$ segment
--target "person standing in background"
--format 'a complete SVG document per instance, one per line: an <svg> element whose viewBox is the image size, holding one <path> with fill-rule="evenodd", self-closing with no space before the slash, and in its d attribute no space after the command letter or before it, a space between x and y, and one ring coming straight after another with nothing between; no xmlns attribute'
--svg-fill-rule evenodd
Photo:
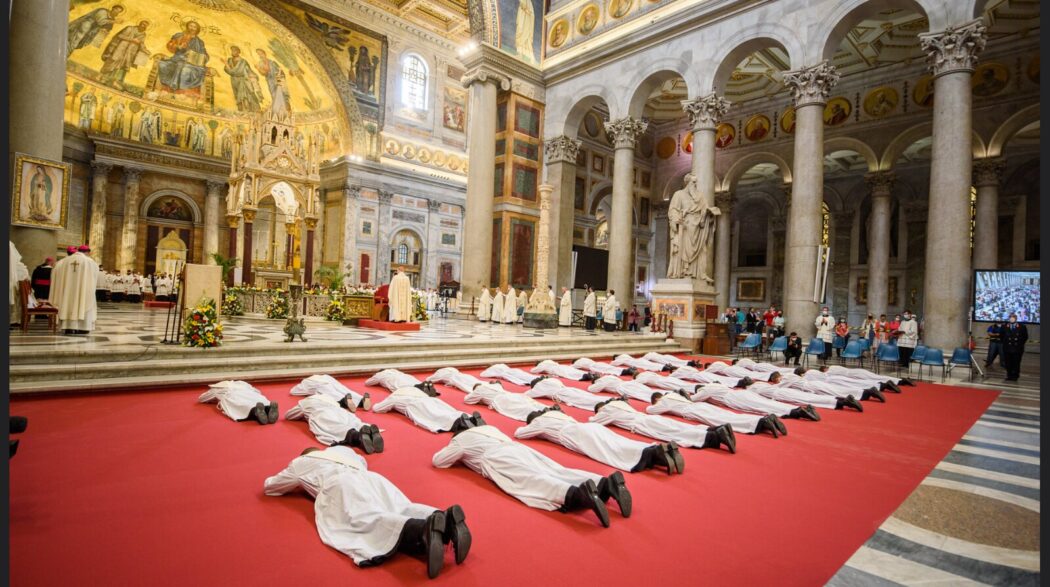
<svg viewBox="0 0 1050 587"><path fill-rule="evenodd" d="M1003 366L1003 359L1000 354L1002 349L1001 342L1001 336L1004 326L1000 321L995 321L987 328L988 340L989 338L988 350L984 366L987 368L993 364L996 358L1000 358L1000 366Z"/></svg>
<svg viewBox="0 0 1050 587"><path fill-rule="evenodd" d="M1017 381L1019 377L1020 366L1024 351L1024 347L1028 339L1028 334L1026 326L1017 322L1017 313L1010 313L1008 323L1002 328L1001 339L1003 362L1008 374L1004 381Z"/></svg>
<svg viewBox="0 0 1050 587"><path fill-rule="evenodd" d="M918 342L919 337L918 330L918 325L910 311L905 310L897 331L899 336L898 344L900 353L900 365L906 369L909 368L911 356Z"/></svg>
<svg viewBox="0 0 1050 587"><path fill-rule="evenodd" d="M586 288L587 293L583 305L583 312L585 319L585 330L592 331L596 328L597 319L596 321L597 311L596 296L594 290L589 285Z"/></svg>
<svg viewBox="0 0 1050 587"><path fill-rule="evenodd" d="M823 307L819 316L814 320L814 325L817 331L815 336L824 342L824 352L821 356L821 359L826 361L830 357L831 347L834 335L833 331L834 327L834 320L830 315L828 307Z"/></svg>
<svg viewBox="0 0 1050 587"><path fill-rule="evenodd" d="M849 328L845 317L839 319L838 323L835 327L834 331L835 335L843 339L843 348L836 348L836 356L841 357L842 350L849 341L850 335Z"/></svg>

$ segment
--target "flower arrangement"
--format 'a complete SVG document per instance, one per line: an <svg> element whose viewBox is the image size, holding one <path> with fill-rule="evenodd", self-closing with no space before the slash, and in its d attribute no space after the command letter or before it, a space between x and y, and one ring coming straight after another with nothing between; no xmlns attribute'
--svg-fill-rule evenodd
<svg viewBox="0 0 1050 587"><path fill-rule="evenodd" d="M224 294L222 305L222 311L225 315L232 316L241 316L244 312L244 306L239 294L237 293L232 293L228 289L225 295Z"/></svg>
<svg viewBox="0 0 1050 587"><path fill-rule="evenodd" d="M353 296L374 296L376 289L364 286L348 286L344 288L347 294Z"/></svg>
<svg viewBox="0 0 1050 587"><path fill-rule="evenodd" d="M419 322L428 320L428 315L423 297L417 291L413 291L412 294L413 316L413 320Z"/></svg>
<svg viewBox="0 0 1050 587"><path fill-rule="evenodd" d="M279 288L272 291L269 303L266 308L266 317L272 319L283 319L287 317L289 313L289 302L287 292Z"/></svg>
<svg viewBox="0 0 1050 587"><path fill-rule="evenodd" d="M185 319L183 324L184 344L192 347L207 348L221 345L223 336L223 327L218 318L214 300L207 298L202 298Z"/></svg>
<svg viewBox="0 0 1050 587"><path fill-rule="evenodd" d="M345 305L340 301L332 298L325 311L325 319L331 321L343 321L345 316Z"/></svg>

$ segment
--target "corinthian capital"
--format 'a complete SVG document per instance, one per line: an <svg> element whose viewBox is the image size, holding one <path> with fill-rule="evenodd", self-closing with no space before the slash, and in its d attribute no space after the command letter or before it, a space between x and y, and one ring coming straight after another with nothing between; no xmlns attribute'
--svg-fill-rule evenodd
<svg viewBox="0 0 1050 587"><path fill-rule="evenodd" d="M693 131L705 129L714 130L718 122L725 114L731 105L729 101L715 93L692 100L685 100L681 101L682 108L689 117Z"/></svg>
<svg viewBox="0 0 1050 587"><path fill-rule="evenodd" d="M475 83L492 83L497 84L499 88L505 91L510 89L511 83L509 78L486 67L478 67L467 72L463 77L461 81L464 87L468 88Z"/></svg>
<svg viewBox="0 0 1050 587"><path fill-rule="evenodd" d="M357 185L346 185L343 189L344 198L349 199L356 199L360 198L361 192L361 187Z"/></svg>
<svg viewBox="0 0 1050 587"><path fill-rule="evenodd" d="M866 174L865 179L866 183L870 186L871 194L875 196L889 195L892 185L895 180L895 174L891 171L880 171Z"/></svg>
<svg viewBox="0 0 1050 587"><path fill-rule="evenodd" d="M648 125L647 121L636 119L630 117L626 117L615 121L605 122L605 130L614 140L615 148L619 149L624 148L634 149L637 136L645 132Z"/></svg>
<svg viewBox="0 0 1050 587"><path fill-rule="evenodd" d="M976 187L998 186L1003 172L1005 168L1005 162L999 159L981 159L974 162L973 167L973 182Z"/></svg>
<svg viewBox="0 0 1050 587"><path fill-rule="evenodd" d="M548 164L560 162L575 164L578 153L582 143L580 140L575 139L562 135L545 141L544 146L545 162Z"/></svg>
<svg viewBox="0 0 1050 587"><path fill-rule="evenodd" d="M949 27L942 32L936 33L925 33L919 35L922 50L927 53L927 63L932 73L936 76L957 71L973 72L978 54L984 49L987 37L987 29L980 18L961 25Z"/></svg>
<svg viewBox="0 0 1050 587"><path fill-rule="evenodd" d="M831 87L836 84L840 76L834 67L826 60L816 65L784 73L784 82L791 90L794 102L796 107L812 104L824 104L828 97Z"/></svg>

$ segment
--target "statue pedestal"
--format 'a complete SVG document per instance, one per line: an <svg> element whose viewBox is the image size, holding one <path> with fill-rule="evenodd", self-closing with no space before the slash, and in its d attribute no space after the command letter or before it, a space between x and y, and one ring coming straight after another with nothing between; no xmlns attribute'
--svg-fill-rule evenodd
<svg viewBox="0 0 1050 587"><path fill-rule="evenodd" d="M523 318L523 326L527 328L554 329L558 329L558 315L555 313L545 313L531 312L525 311Z"/></svg>
<svg viewBox="0 0 1050 587"><path fill-rule="evenodd" d="M715 304L716 293L714 286L705 282L689 278L674 279L666 278L658 280L651 290L653 315L666 314L673 323L673 339L678 343L696 353L701 352L701 342L706 332L705 306Z"/></svg>

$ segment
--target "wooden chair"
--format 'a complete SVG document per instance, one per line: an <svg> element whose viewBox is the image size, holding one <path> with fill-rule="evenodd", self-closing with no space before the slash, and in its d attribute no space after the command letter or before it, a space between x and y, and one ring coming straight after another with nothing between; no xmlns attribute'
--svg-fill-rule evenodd
<svg viewBox="0 0 1050 587"><path fill-rule="evenodd" d="M29 297L31 289L29 281L22 281L19 283L20 295L20 299L22 306L22 321L21 325L23 334L27 332L30 322L34 316L47 316L48 320L48 327L52 333L57 333L57 319L58 309L47 302L39 302L36 308L28 308Z"/></svg>

